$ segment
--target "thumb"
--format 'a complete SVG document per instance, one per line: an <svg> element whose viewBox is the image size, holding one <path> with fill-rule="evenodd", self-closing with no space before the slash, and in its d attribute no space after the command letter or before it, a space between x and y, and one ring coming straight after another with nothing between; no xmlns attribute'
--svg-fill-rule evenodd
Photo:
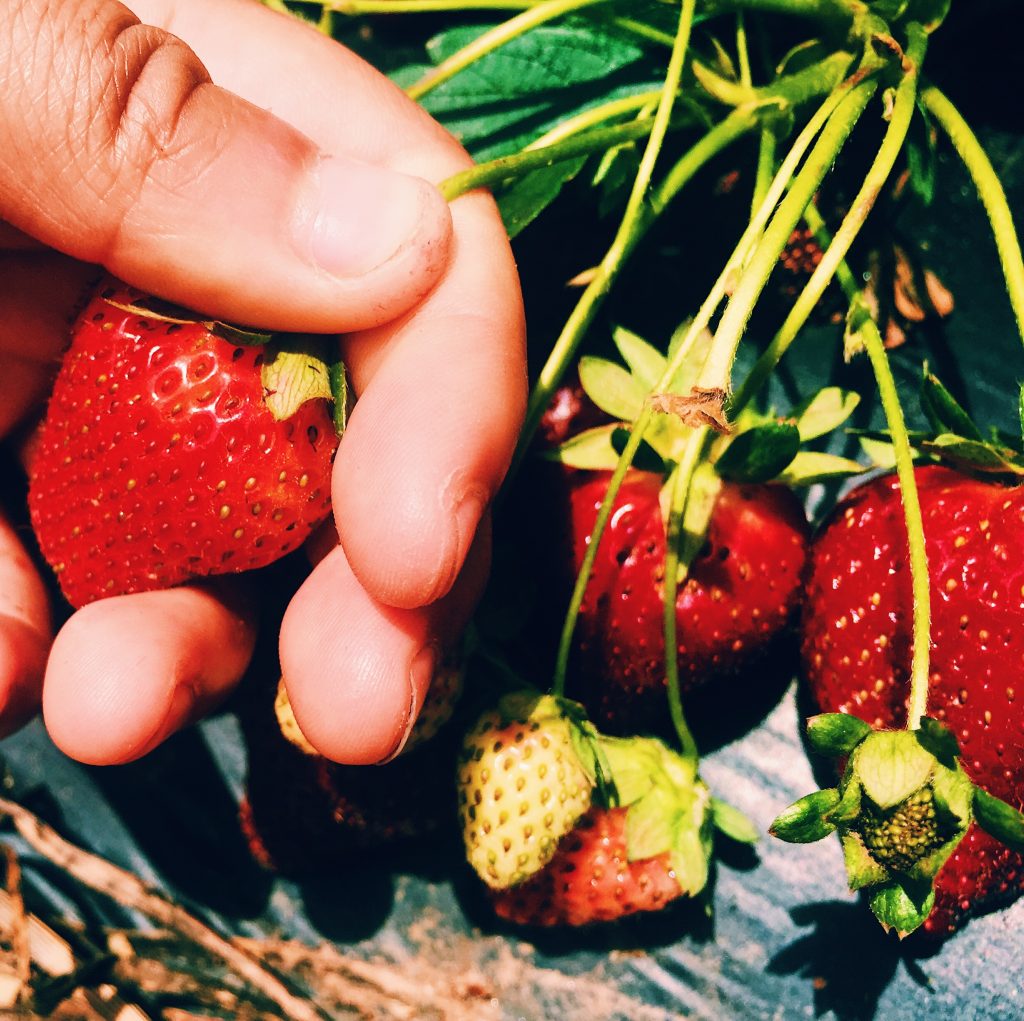
<svg viewBox="0 0 1024 1021"><path fill-rule="evenodd" d="M447 206L429 183L339 154L325 154L304 134L265 111L214 85L199 58L175 36L143 24L116 0L4 0L0 14L0 218L46 244L83 261L101 264L139 287L217 315L270 328L337 333L378 324L406 311L431 288L445 266L452 231Z"/></svg>

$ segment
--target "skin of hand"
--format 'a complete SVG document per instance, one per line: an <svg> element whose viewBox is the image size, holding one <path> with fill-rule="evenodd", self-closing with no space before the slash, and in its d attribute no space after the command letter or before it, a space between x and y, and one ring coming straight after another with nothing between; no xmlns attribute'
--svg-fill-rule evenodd
<svg viewBox="0 0 1024 1021"><path fill-rule="evenodd" d="M272 329L338 334L358 399L335 461L332 522L316 538L315 566L288 606L279 637L282 671L300 727L323 754L338 761L373 764L399 750L419 710L436 663L472 613L488 565L488 505L507 469L526 399L524 328L517 273L491 197L475 192L447 206L433 185L471 163L457 143L385 78L339 44L253 0L9 0L0 6L0 280L0 437L23 438L42 412L76 302L100 265L139 287L210 316ZM138 757L215 705L239 681L252 655L256 625L244 578L100 600L73 613L54 635L46 591L13 526L0 519L0 731L11 732L40 708L56 745L85 763L114 764Z"/></svg>

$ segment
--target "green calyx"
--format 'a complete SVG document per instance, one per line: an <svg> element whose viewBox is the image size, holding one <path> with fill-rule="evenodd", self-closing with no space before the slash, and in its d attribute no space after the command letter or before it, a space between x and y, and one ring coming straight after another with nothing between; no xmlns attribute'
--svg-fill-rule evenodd
<svg viewBox="0 0 1024 1021"><path fill-rule="evenodd" d="M645 860L668 853L679 885L686 895L695 896L705 888L709 875L715 829L735 840L752 843L757 839L756 829L750 821L736 809L712 797L709 789L697 773L695 762L680 755L658 739L601 737L599 741L610 771L615 799L609 806L627 808L626 825L627 853L631 861Z"/></svg>
<svg viewBox="0 0 1024 1021"><path fill-rule="evenodd" d="M634 460L635 467L668 474L681 460L695 425L708 425L720 433L706 455L718 478L751 483L777 481L795 487L859 474L865 469L855 461L802 447L842 425L858 405L858 395L833 387L825 388L782 418L745 409L726 427L711 393L705 403L693 396L714 338L706 329L691 344L667 392L654 392L674 353L687 335L689 322L683 322L669 343L667 355L644 339L621 327L614 331L614 340L625 365L591 355L580 360L579 373L582 387L594 404L617 421L585 431L567 441L551 456L572 467L589 470L613 470L629 436L629 429L647 404L658 411Z"/></svg>
<svg viewBox="0 0 1024 1021"><path fill-rule="evenodd" d="M787 842L810 843L837 832L841 840L850 890L865 890L872 910L884 928L904 937L924 923L934 905L934 880L973 822L1015 851L1024 852L1024 813L972 783L962 767L957 739L947 726L926 716L914 731L876 731L860 719L844 714L825 714L809 719L807 729L810 745L820 754L848 759L837 788L816 791L798 800L776 818L769 832Z"/></svg>
<svg viewBox="0 0 1024 1021"><path fill-rule="evenodd" d="M849 757L837 788L815 792L799 800L776 819L771 828L773 835L791 842L812 842L835 832L840 836L850 889L867 891L872 910L885 929L894 929L901 938L921 926L934 906L934 879L974 821L975 788L960 764L955 739L945 726L927 718L917 731L874 731L862 721L839 713L812 718L808 727L811 744L820 753Z"/></svg>

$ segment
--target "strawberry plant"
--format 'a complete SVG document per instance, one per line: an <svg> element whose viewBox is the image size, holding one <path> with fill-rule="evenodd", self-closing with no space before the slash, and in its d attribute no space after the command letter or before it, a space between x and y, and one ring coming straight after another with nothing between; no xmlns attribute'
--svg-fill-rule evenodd
<svg viewBox="0 0 1024 1021"><path fill-rule="evenodd" d="M362 26L364 51L463 141L479 165L440 184L450 201L475 188L492 190L510 235L525 250L571 204L593 211L604 250L581 250L562 318L533 329L534 383L506 494L530 474L538 450L562 467L549 475L566 519L549 529L570 551L544 555L574 571L551 677L534 654L524 660L532 682L553 693L530 705L568 707L567 689L603 729L677 734L681 798L705 790L682 696L699 685L726 687L739 699L801 614L804 672L824 714L810 721L810 744L846 761L840 782L779 816L776 835L800 841L839 831L852 881L888 928L946 933L996 886L1003 899L1017 890L1021 782L1009 735L1017 723L1008 689L987 679L1008 672L1020 576L1012 538L1021 461L1001 436L983 436L937 380L924 387L931 434L909 427L887 349L903 343L927 316L948 314L953 301L912 242L886 231L904 208L926 209L934 198L937 153L952 150L962 162L988 215L1013 313L1024 334L1024 265L1005 194L990 160L953 100L929 78L929 52L957 14L950 0L686 0L677 3L568 0L481 5L455 0L349 0L289 8L352 44ZM555 713L570 810L529 855L494 819L467 838L469 853L509 919L572 923L610 916L559 879L603 854L652 893L608 893L639 909L701 887L661 879L675 837L639 851L627 838L634 806L620 788L610 742L652 739L601 735L578 707ZM464 825L476 826L499 763L531 725L528 711L497 721L494 707L467 739L462 780ZM839 326L811 389L780 399L784 360L817 310ZM625 286L644 287L643 272L678 282L659 297L677 326L652 343L621 322L633 313ZM676 209L725 195L728 222L688 257ZM509 609L499 627L485 603L477 634L483 676L523 638ZM866 360L874 381L858 395L833 386L834 367L842 361ZM881 464L896 473L859 489L828 516L828 500L852 477ZM859 420L866 455L853 460L837 433L852 413ZM978 555L987 584L1015 606L980 597L966 581ZM805 505L830 521L809 547ZM501 608L513 583L499 571L490 602ZM865 548L887 551L861 570ZM921 465L941 458L958 472Z"/></svg>

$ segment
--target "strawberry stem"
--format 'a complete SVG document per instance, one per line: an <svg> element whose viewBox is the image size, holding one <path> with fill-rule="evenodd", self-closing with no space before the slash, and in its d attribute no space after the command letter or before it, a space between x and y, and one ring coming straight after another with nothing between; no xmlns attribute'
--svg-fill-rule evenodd
<svg viewBox="0 0 1024 1021"><path fill-rule="evenodd" d="M656 161L663 143L682 76L692 28L696 0L683 0L676 36L651 134L644 152L618 231L596 274L564 327L545 368L553 366L558 374L551 380L540 379L531 396L524 432L529 438L548 402L552 392L624 261L643 233L647 222L652 218L646 207L647 194ZM733 114L706 135L686 156L690 156L703 145L705 149L692 158L693 168L687 175L687 179L729 140L748 128L745 117L741 129L731 124L737 117ZM566 641L564 635L560 646L553 690L558 696L564 693L572 630L582 602L585 586L577 580L569 611L573 624ZM636 450L626 462L621 459L617 470L619 486ZM513 471L525 448L521 435L513 465ZM708 142L717 133L726 137L722 141ZM587 553L596 555L596 542ZM538 407L538 391L543 399Z"/></svg>
<svg viewBox="0 0 1024 1021"><path fill-rule="evenodd" d="M776 178L778 185L765 200L761 216L750 223L737 248L745 258L750 243L760 233L805 151L828 118L860 78L839 81L851 61L848 53L836 53L821 61L813 76L803 72L774 83L774 93L759 93L757 101L737 108L697 142L674 166L649 198L644 213L627 233L620 224L619 232L567 321L542 368L530 396L527 410L509 475L514 474L525 455L543 413L603 301L624 264L649 227L692 178L709 160L754 126L764 111L783 110L825 92L827 97L799 135ZM684 357L689 344L709 322L742 261L737 261L735 252L698 316L707 315L698 327L696 320L678 354Z"/></svg>
<svg viewBox="0 0 1024 1021"><path fill-rule="evenodd" d="M877 83L867 78L858 83L846 96L830 118L785 197L779 205L741 277L724 312L716 333L715 342L698 380L698 386L731 390L731 372L737 349L757 301L802 214L833 164L876 89Z"/></svg>
<svg viewBox="0 0 1024 1021"><path fill-rule="evenodd" d="M877 323L868 313L865 297L859 288L854 275L845 262L839 262L836 276L850 304L852 325L857 329L872 365L893 445L897 472L900 483L909 551L913 605L913 646L911 670L911 690L908 703L907 730L917 730L927 712L931 620L929 573L923 523L913 467L913 454L895 382ZM831 239L823 219L812 204L805 214L805 221L825 248L831 245Z"/></svg>
<svg viewBox="0 0 1024 1021"><path fill-rule="evenodd" d="M419 100L432 90L485 56L537 26L580 9L600 3L607 0L549 0L522 12L509 20L485 32L430 70L418 81L405 90L410 99Z"/></svg>
<svg viewBox="0 0 1024 1021"><path fill-rule="evenodd" d="M520 152L486 162L457 173L446 179L439 185L439 189L448 202L478 188L498 186L535 170L549 167L559 162L608 150L624 143L643 138L651 133L654 123L654 117L644 117L623 124L583 131L552 144L524 149ZM684 114L673 120L671 127L691 124L690 114Z"/></svg>
<svg viewBox="0 0 1024 1021"><path fill-rule="evenodd" d="M703 454L704 444L708 431L706 427L694 428L687 440L682 457L673 475L666 539L665 568L663 594L666 689L671 720L680 742L683 758L696 763L699 757L696 741L686 721L681 698L677 644L677 598L681 569L680 557L679 552L686 506L694 474Z"/></svg>
<svg viewBox="0 0 1024 1021"><path fill-rule="evenodd" d="M989 218L1011 304L1022 339L1024 339L1024 259L1010 208L1003 187L981 143L962 116L943 93L932 85L922 90L921 97L924 106L946 133L971 177Z"/></svg>
<svg viewBox="0 0 1024 1021"><path fill-rule="evenodd" d="M730 404L731 414L742 410L765 382L798 335L842 263L860 232L891 172L905 141L916 105L919 70L927 44L927 35L918 24L908 26L908 44L903 67L904 73L898 88L885 135L859 190L839 228L825 250L824 254L776 335L754 365ZM813 206L813 199L804 203L802 216Z"/></svg>

